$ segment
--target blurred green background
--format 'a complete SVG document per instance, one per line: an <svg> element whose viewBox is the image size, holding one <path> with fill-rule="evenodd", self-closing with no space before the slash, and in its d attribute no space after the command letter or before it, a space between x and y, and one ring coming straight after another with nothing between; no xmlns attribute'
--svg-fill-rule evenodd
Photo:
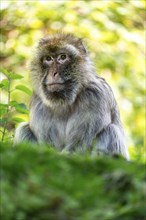
<svg viewBox="0 0 146 220"><path fill-rule="evenodd" d="M7 86L2 86L2 91L1 100L3 107L11 101L11 105L6 107L8 109L1 112L1 135L5 132L6 140L13 140L13 133L18 122L28 120L28 109L30 97L30 92L22 86L31 88L28 65L33 52L33 48L41 37L61 31L66 32L73 33L77 36L83 38L85 43L96 66L97 71L100 76L104 77L111 86L113 90L119 106L122 120L124 126L130 153L132 159L143 161L144 147L144 94L145 90L144 67L144 32L145 4L145 0L122 0L116 1L111 0L83 1L76 0L66 1L62 0L56 1L40 1L5 1L1 0L1 40L0 44L1 52L1 66L9 72L22 75L25 78L17 77L17 80L11 80L11 88L9 91ZM3 69L1 72L1 80L4 80L7 75ZM20 110L20 107L24 107L24 111ZM16 103L20 105L16 109ZM20 86L15 89L17 84ZM7 117L7 121L3 120Z"/></svg>

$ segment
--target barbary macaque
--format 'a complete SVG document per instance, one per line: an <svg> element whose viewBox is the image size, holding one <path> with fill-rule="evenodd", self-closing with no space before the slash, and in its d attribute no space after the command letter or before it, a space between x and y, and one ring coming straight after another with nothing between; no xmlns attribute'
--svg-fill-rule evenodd
<svg viewBox="0 0 146 220"><path fill-rule="evenodd" d="M89 57L87 50L83 44L82 40L70 34L61 34L63 33L42 38L39 43L30 65L31 76L33 85L33 93L30 106L30 121L27 123L21 123L16 130L14 140L15 144L26 141L36 142L40 144L44 143L54 147L61 151L73 152L76 151L83 152L85 149L91 153L93 149L96 150L97 154L122 155L127 159L129 159L128 150L125 144L125 138L123 129L119 114L119 110L112 91L110 87L105 80L97 75L95 68Z"/></svg>

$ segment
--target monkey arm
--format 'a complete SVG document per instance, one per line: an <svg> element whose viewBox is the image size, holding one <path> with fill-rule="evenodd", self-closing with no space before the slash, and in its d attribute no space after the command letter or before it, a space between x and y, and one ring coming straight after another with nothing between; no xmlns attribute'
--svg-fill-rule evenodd
<svg viewBox="0 0 146 220"><path fill-rule="evenodd" d="M68 139L65 147L62 152L71 152L76 151L83 152L87 150L90 152L94 152L95 150L97 154L118 155L123 155L129 161L129 157L128 150L125 144L125 137L123 132L121 132L121 128L111 122L110 124L106 126L99 133L98 122L97 120L95 123L89 123L91 122L84 124L84 123L78 127L76 122L76 128L72 127L72 129L68 135Z"/></svg>
<svg viewBox="0 0 146 220"><path fill-rule="evenodd" d="M33 133L29 126L29 123L25 122L24 122L22 123L18 126L18 127L15 132L14 140L14 144L17 144L23 142L28 141L35 142L33 143L37 142L37 139Z"/></svg>
<svg viewBox="0 0 146 220"><path fill-rule="evenodd" d="M118 126L112 123L105 128L102 132L97 135L97 140L96 147L97 151L102 152L106 154L117 155L123 155L128 161L129 159L129 157L128 150L125 144L125 138L124 134Z"/></svg>
<svg viewBox="0 0 146 220"><path fill-rule="evenodd" d="M109 124L111 123L110 114L104 115L106 117L103 117L102 113L100 114L95 113L91 107L90 109L88 109L83 112L75 113L70 119L67 124L66 132L66 145L64 149L64 151L71 151L69 152L76 150L76 149L80 151L84 150L85 146L87 150L91 151L93 146L94 140L99 133Z"/></svg>
<svg viewBox="0 0 146 220"><path fill-rule="evenodd" d="M129 159L128 151L126 147L124 142L125 138L122 126L120 119L118 107L116 102L104 93L108 87L106 87L102 94L98 91L94 89L88 89L82 100L82 104L84 107L84 109L78 109L78 113L76 113L72 116L72 120L69 121L67 129L68 133L67 134L68 139L64 151L74 151L76 148L80 150L85 147L91 151L95 147L97 153L108 154L122 154L125 158ZM102 97L102 99L99 98Z"/></svg>

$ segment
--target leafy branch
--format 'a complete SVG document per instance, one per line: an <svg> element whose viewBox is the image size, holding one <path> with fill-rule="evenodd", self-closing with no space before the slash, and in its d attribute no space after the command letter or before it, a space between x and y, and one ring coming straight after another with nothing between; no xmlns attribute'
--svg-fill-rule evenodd
<svg viewBox="0 0 146 220"><path fill-rule="evenodd" d="M18 113L24 114L28 114L28 111L26 105L23 103L19 103L15 101L11 100L11 95L13 91L18 90L23 92L30 96L31 94L31 90L25 86L23 85L18 85L14 88L16 89L12 89L12 82L15 80L21 79L24 77L20 75L10 72L2 68L0 71L1 73L1 78L4 78L1 80L0 87L1 91L2 89L2 94L6 96L6 101L3 100L3 102L0 106L0 127L1 125L0 133L1 141L3 142L12 138L14 132L14 128L15 128L17 122L19 122L23 121L21 118L17 117L12 117Z"/></svg>
<svg viewBox="0 0 146 220"><path fill-rule="evenodd" d="M8 117L10 110L11 112L11 106L9 106L10 101L11 97L11 89L10 91L11 85L11 79L9 75L7 75L7 81L6 80L2 82L0 87L8 89L7 90L7 95L8 93L7 98L7 103L8 103L6 107L6 113ZM8 121L6 120L4 120L4 122L2 134L1 140L3 143L5 135L6 131L6 129ZM6 83L7 85L7 86L3 84L5 83L3 82L8 82Z"/></svg>

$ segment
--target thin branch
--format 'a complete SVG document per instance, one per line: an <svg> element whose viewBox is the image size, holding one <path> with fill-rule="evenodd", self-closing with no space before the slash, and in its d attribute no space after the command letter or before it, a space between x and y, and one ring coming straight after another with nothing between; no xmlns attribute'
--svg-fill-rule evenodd
<svg viewBox="0 0 146 220"><path fill-rule="evenodd" d="M7 80L8 78L8 91L7 89L8 94L7 105L6 113L9 114L10 110L11 110L9 105L11 97L11 89L10 91L11 83L11 78L8 77ZM3 142L5 137L7 124L7 120L4 124L4 126L1 140Z"/></svg>
<svg viewBox="0 0 146 220"><path fill-rule="evenodd" d="M1 133L4 133L2 132L4 131L0 130Z"/></svg>

